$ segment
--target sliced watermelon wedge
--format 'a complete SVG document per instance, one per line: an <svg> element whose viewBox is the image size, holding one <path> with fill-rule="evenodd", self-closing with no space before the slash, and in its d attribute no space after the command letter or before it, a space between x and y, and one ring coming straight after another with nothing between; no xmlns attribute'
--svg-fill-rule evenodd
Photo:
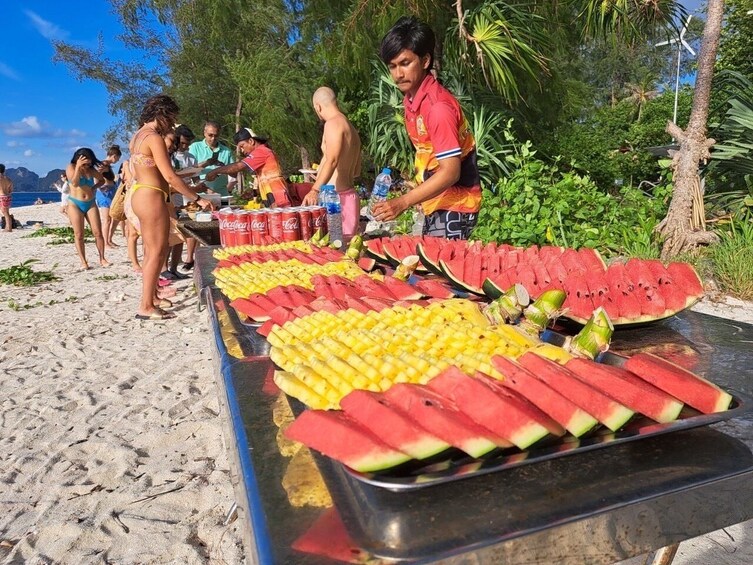
<svg viewBox="0 0 753 565"><path fill-rule="evenodd" d="M291 424L285 430L286 437L299 442L336 460L359 472L373 472L393 467L410 460L410 456L389 446L371 432L340 411L306 410Z"/></svg>
<svg viewBox="0 0 753 565"><path fill-rule="evenodd" d="M518 358L518 362L527 369L537 378L591 414L612 431L617 431L633 417L634 412L597 389L580 380L575 374L557 363L531 352L528 352Z"/></svg>
<svg viewBox="0 0 753 565"><path fill-rule="evenodd" d="M641 378L703 413L713 413L727 410L732 402L732 396L714 384L676 364L649 353L637 353L626 361L624 367Z"/></svg>
<svg viewBox="0 0 753 565"><path fill-rule="evenodd" d="M634 375L626 369L611 366L580 358L573 358L566 363L566 367L575 373L577 377L633 410L661 423L666 423L676 420L684 404L672 396Z"/></svg>

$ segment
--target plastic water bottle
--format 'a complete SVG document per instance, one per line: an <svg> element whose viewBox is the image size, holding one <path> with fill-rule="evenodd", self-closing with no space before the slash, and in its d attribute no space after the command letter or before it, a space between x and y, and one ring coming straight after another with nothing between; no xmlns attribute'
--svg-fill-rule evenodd
<svg viewBox="0 0 753 565"><path fill-rule="evenodd" d="M386 200L392 183L391 172L390 168L384 168L380 174L376 177L369 201L367 211L367 216L370 220L374 220L373 207L376 203L382 202Z"/></svg>
<svg viewBox="0 0 753 565"><path fill-rule="evenodd" d="M327 215L327 220L328 232L330 236L330 241L340 240L338 241L343 242L341 203L339 196L334 185L323 185L320 194L320 204L325 207Z"/></svg>

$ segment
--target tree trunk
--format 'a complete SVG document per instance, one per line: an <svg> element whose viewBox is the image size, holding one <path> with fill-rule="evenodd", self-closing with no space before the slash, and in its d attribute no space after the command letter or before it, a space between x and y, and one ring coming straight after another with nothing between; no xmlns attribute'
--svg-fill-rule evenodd
<svg viewBox="0 0 753 565"><path fill-rule="evenodd" d="M662 258L666 260L684 252L691 251L702 245L714 243L717 239L715 233L705 231L705 215L701 185L698 170L699 164L709 159L710 155L709 149L716 141L706 137L706 126L708 118L711 86L716 55L720 36L724 5L724 0L709 0L707 6L707 19L704 30L698 61L698 68L690 117L688 125L684 131L675 124L669 121L666 130L679 142L680 148L673 156L674 188L667 216L659 225L657 229L665 237L662 249Z"/></svg>
<svg viewBox="0 0 753 565"><path fill-rule="evenodd" d="M239 89L237 104L235 114L235 130L236 132L240 130L240 118L243 106L242 101L242 94ZM243 172L238 172L236 176L237 190L238 194L243 194L245 190L244 181L244 177Z"/></svg>

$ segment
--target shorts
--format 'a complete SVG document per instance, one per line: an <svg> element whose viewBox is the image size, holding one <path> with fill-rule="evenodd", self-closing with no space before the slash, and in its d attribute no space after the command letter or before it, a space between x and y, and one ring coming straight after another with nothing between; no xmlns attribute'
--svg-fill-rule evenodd
<svg viewBox="0 0 753 565"><path fill-rule="evenodd" d="M118 187L113 187L108 189L100 189L96 190L95 195L95 199L96 203L99 208L110 208L112 203L113 198Z"/></svg>
<svg viewBox="0 0 753 565"><path fill-rule="evenodd" d="M471 233L476 225L478 217L478 213L467 213L454 211L438 210L425 217L423 235L442 237L449 239L459 239L466 240L470 238Z"/></svg>
<svg viewBox="0 0 753 565"><path fill-rule="evenodd" d="M357 234L359 230L360 212L360 198L354 189L349 189L344 191L338 192L341 207L342 225L343 238L344 242L349 242L353 236Z"/></svg>
<svg viewBox="0 0 753 565"><path fill-rule="evenodd" d="M12 196L13 195L10 194L6 195L0 195L0 208L10 208L12 203Z"/></svg>

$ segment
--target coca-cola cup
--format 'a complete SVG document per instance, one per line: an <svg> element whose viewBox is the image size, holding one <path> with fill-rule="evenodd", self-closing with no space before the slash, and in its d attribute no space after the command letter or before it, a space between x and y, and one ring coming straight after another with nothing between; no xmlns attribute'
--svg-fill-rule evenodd
<svg viewBox="0 0 753 565"><path fill-rule="evenodd" d="M235 213L236 223L236 245L247 245L251 243L250 220L251 216L249 212L244 210L240 210Z"/></svg>
<svg viewBox="0 0 753 565"><path fill-rule="evenodd" d="M218 211L219 221L220 236L221 246L225 247L229 247L231 246L228 239L229 224L235 216L230 208L224 208Z"/></svg>
<svg viewBox="0 0 753 565"><path fill-rule="evenodd" d="M280 212L282 228L282 241L289 242L299 240L301 237L300 222L300 217L297 210L288 208Z"/></svg>
<svg viewBox="0 0 753 565"><path fill-rule="evenodd" d="M271 208L268 213L268 235L276 242L282 241L282 210L275 208Z"/></svg>
<svg viewBox="0 0 753 565"><path fill-rule="evenodd" d="M313 220L312 211L310 207L304 207L299 210L300 224L301 239L306 240L312 239L313 231Z"/></svg>
<svg viewBox="0 0 753 565"><path fill-rule="evenodd" d="M251 220L250 224L252 241L253 245L262 245L265 237L268 235L268 212L265 210L259 210L250 214Z"/></svg>
<svg viewBox="0 0 753 565"><path fill-rule="evenodd" d="M322 206L311 206L312 220L312 233L316 233L320 229L320 237L328 233L328 229L326 217L326 209Z"/></svg>

